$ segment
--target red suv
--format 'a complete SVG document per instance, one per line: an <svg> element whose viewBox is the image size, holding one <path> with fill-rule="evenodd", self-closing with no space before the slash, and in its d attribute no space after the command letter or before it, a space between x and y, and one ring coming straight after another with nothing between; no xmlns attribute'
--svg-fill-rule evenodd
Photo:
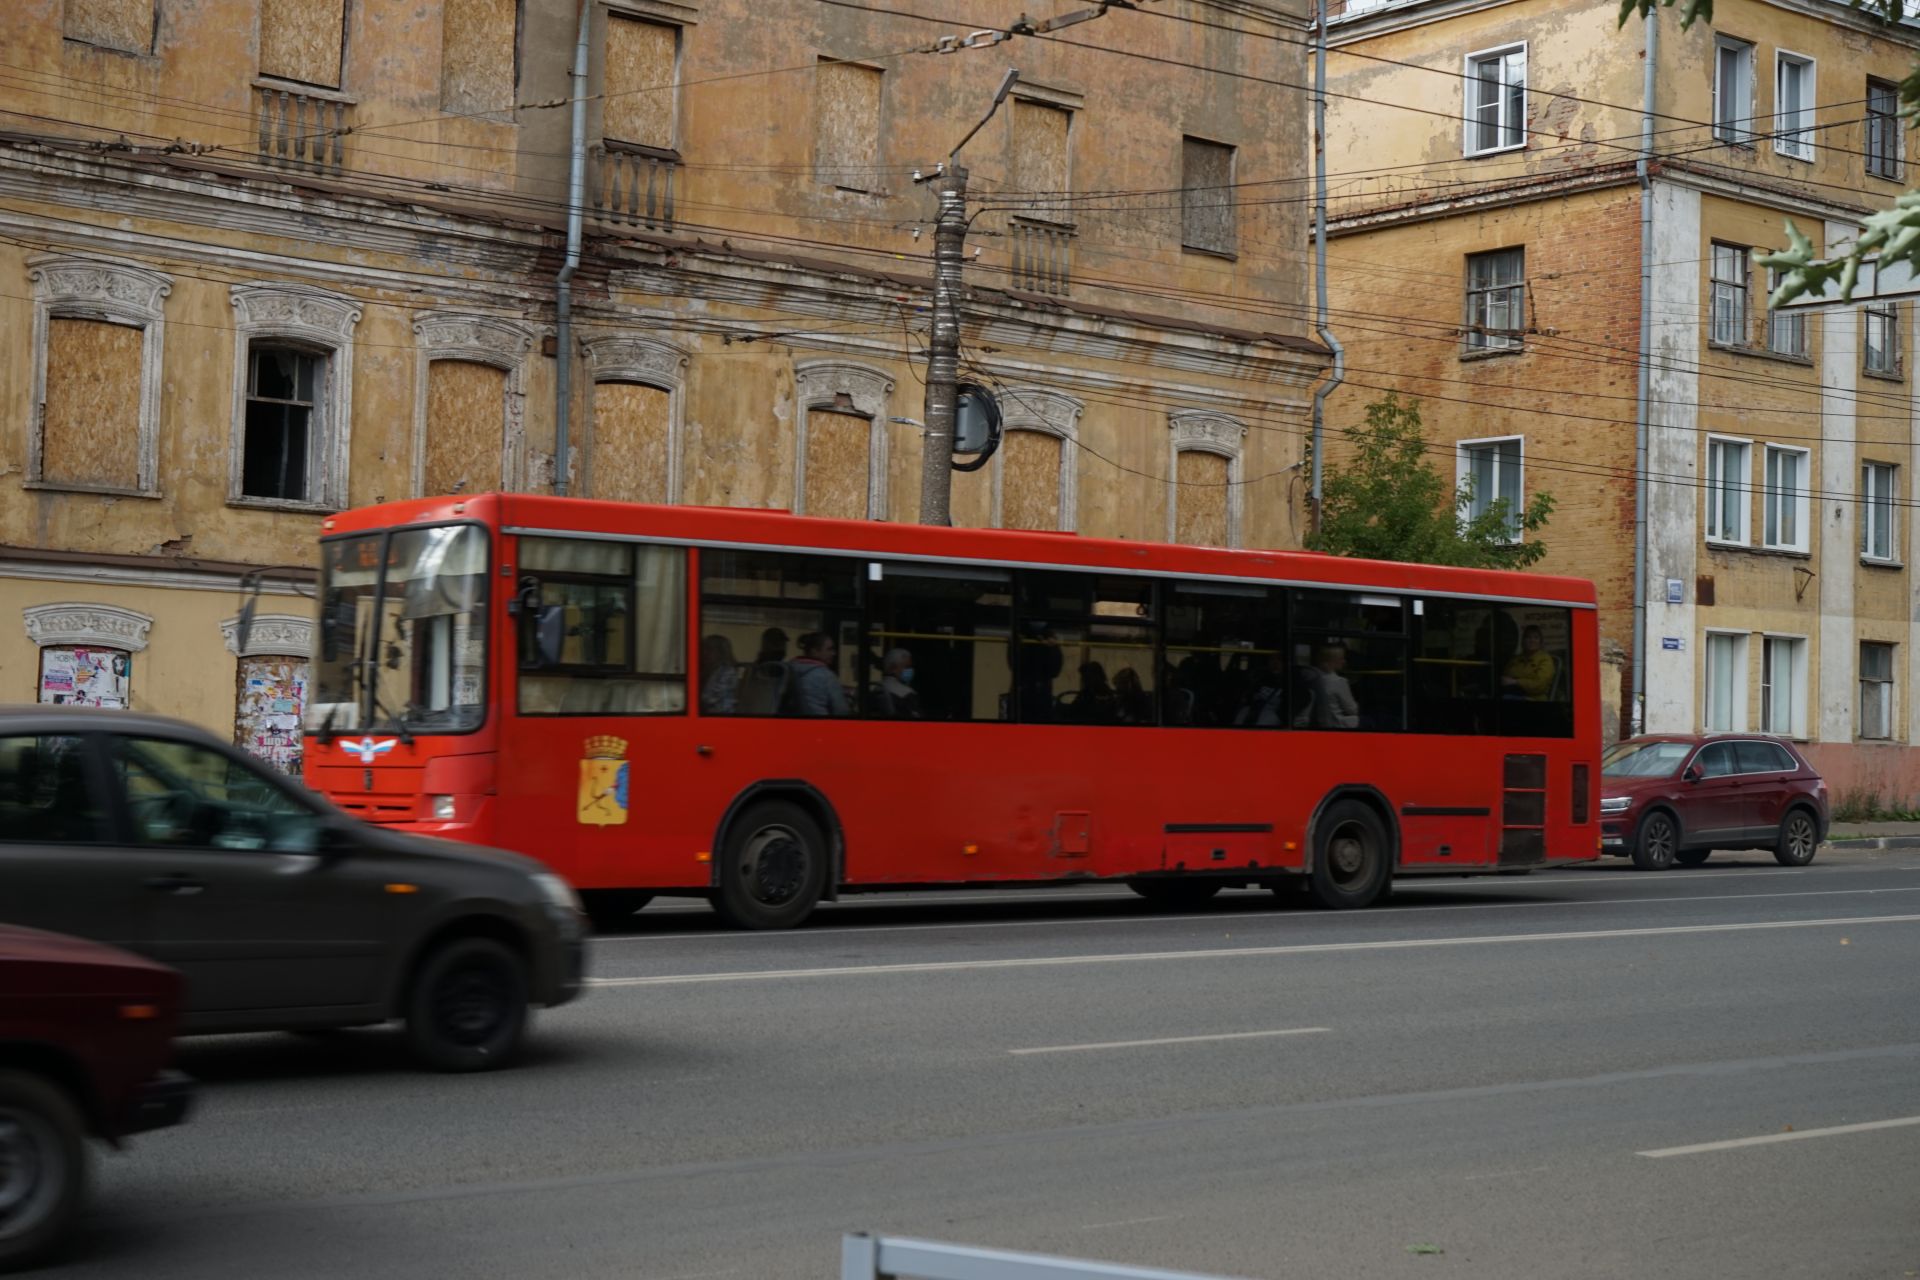
<svg viewBox="0 0 1920 1280"><path fill-rule="evenodd" d="M1600 802L1603 852L1630 856L1641 869L1664 870L1677 863L1693 867L1705 862L1713 850L1771 849L1778 863L1802 867L1811 861L1829 826L1828 790L1823 780L1791 744L1777 739L1750 735L1645 735L1610 747L1603 759Z"/></svg>

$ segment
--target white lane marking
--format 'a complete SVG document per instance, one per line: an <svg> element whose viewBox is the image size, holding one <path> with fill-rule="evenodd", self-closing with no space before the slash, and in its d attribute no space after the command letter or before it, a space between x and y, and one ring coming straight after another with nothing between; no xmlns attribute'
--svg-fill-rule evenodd
<svg viewBox="0 0 1920 1280"><path fill-rule="evenodd" d="M1011 1055L1029 1055L1185 1044L1313 1034L1330 1032L1331 1028L1321 1027L1295 1028L1232 1033L1205 1034L1189 1036L1038 1047L1013 1048L1006 1051Z"/></svg>
<svg viewBox="0 0 1920 1280"><path fill-rule="evenodd" d="M1062 967L1164 960L1195 960L1437 948L1462 946L1571 941L1920 922L1920 914L1753 922L1444 938L1387 940L1253 947L910 963L587 979L587 985L603 989L799 978L886 975L1004 969Z"/></svg>
<svg viewBox="0 0 1920 1280"><path fill-rule="evenodd" d="M1175 1220L1181 1215L1159 1215L1122 1220L1086 1224L1076 1229L1086 1231Z"/></svg>
<svg viewBox="0 0 1920 1280"><path fill-rule="evenodd" d="M1742 1148L1784 1142L1920 1125L1920 1115L1901 1118L1816 1129L1800 1130L1715 1142L1636 1152L1641 1156L1649 1158L1663 1158Z"/></svg>
<svg viewBox="0 0 1920 1280"><path fill-rule="evenodd" d="M765 931L745 932L722 930L692 934L651 934L594 936L594 943L759 940L784 938L790 941L820 936L905 931L937 931L1016 928L1053 928L1174 922L1205 923L1254 919L1298 921L1330 921L1379 913L1424 914L1452 911L1569 907L1672 902L1677 903L1826 896L1873 895L1883 893L1920 892L1920 886L1894 888L1654 897L1644 896L1556 901L1535 901L1396 906L1368 908L1329 915L1279 909L1246 912L1029 920L987 921L807 928L791 931Z"/></svg>

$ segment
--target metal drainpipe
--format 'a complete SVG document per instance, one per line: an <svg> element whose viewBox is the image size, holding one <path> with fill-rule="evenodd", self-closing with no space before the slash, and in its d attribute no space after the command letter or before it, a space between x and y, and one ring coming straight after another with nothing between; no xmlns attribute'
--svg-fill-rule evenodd
<svg viewBox="0 0 1920 1280"><path fill-rule="evenodd" d="M556 439L554 492L562 497L568 494L570 466L571 343L571 283L581 259L586 150L586 98L588 82L591 0L582 0L570 85L572 111L566 259L556 278Z"/></svg>
<svg viewBox="0 0 1920 1280"><path fill-rule="evenodd" d="M1314 101L1316 311L1317 336L1332 350L1332 365L1326 380L1315 390L1312 407L1311 530L1320 531L1324 453L1324 404L1327 397L1344 381L1344 349L1329 327L1326 251L1326 179L1325 134L1327 23L1326 0L1315 0L1315 78Z"/></svg>
<svg viewBox="0 0 1920 1280"><path fill-rule="evenodd" d="M1651 173L1658 46L1656 8L1645 16L1642 145L1636 168L1641 191L1641 253L1639 362L1637 386L1633 647L1629 733L1644 732L1648 632L1649 470L1651 397L1653 245L1653 193Z"/></svg>

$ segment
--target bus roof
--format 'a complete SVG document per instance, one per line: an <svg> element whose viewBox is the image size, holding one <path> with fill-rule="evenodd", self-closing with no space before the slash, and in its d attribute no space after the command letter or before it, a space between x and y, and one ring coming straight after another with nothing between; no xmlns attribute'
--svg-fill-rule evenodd
<svg viewBox="0 0 1920 1280"><path fill-rule="evenodd" d="M883 521L838 520L759 509L639 504L541 495L492 493L399 501L342 512L324 521L324 537L396 526L472 520L511 532L638 539L745 548L866 555L897 559L951 559L978 563L1221 578L1506 599L1594 607L1595 586L1586 579L1509 570L1477 569L1349 558L1314 552L1267 549L1227 549L1011 530L936 527Z"/></svg>

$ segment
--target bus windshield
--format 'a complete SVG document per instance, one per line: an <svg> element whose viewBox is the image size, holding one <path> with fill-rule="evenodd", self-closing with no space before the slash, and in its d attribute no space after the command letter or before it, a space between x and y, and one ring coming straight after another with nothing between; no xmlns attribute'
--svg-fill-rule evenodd
<svg viewBox="0 0 1920 1280"><path fill-rule="evenodd" d="M479 729L485 718L485 682L487 537L483 529L470 524L412 528L332 539L323 544L317 650L307 724L312 732L463 733Z"/></svg>

